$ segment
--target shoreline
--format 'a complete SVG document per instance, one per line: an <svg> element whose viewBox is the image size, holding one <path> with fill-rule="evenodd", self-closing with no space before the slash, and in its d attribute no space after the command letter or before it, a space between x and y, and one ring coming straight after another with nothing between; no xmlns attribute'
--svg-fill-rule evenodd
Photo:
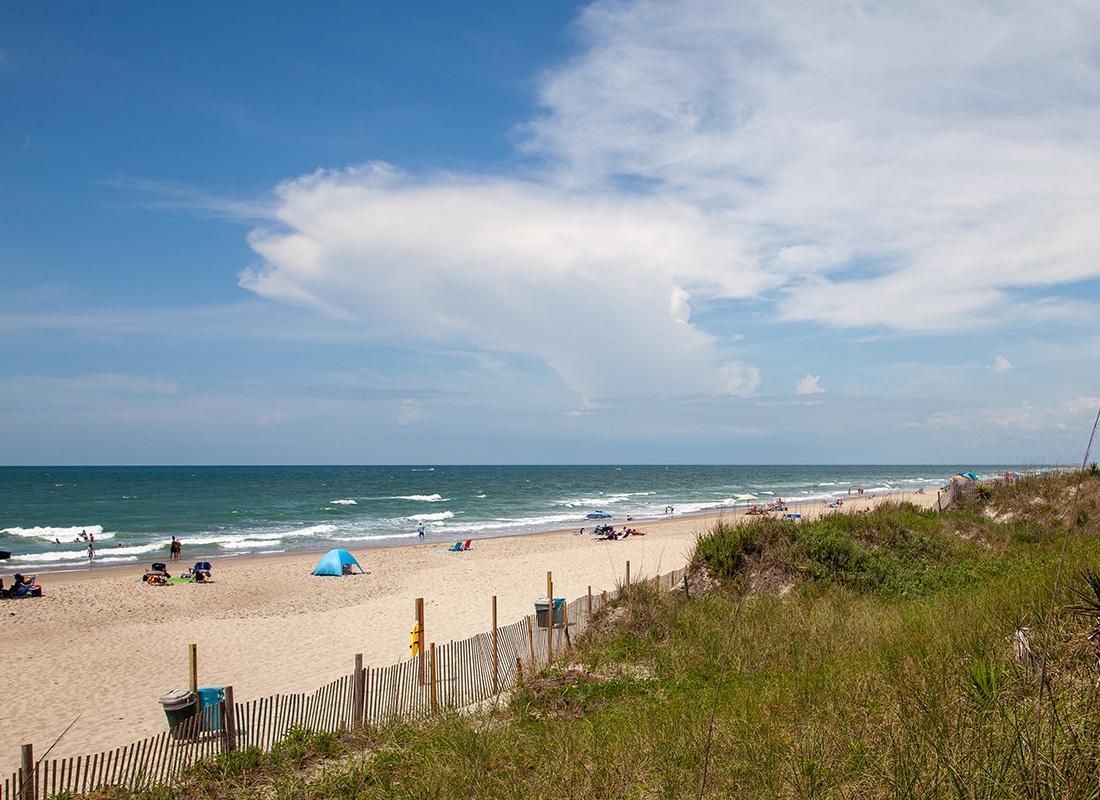
<svg viewBox="0 0 1100 800"><path fill-rule="evenodd" d="M700 518L749 517L749 509L767 502L762 500L755 504L744 502L715 506L669 516L641 517L630 521L581 519L578 525L587 531L598 524L607 523L619 530L627 526L645 526L669 524ZM169 557L148 556L133 563L104 565L97 562L20 569L24 573L47 577L52 580L72 575L89 577L94 574L109 574L127 571L141 575L153 561L169 564L169 572L173 571ZM203 552L199 550L178 560L178 565L185 566L199 561L236 562L257 559L274 559L307 556L319 557L340 545L332 543L326 547L313 547L275 552L228 553L220 551ZM441 547L452 545L457 538L421 540L410 536L411 541L398 543L388 540L377 543L366 541L352 545L345 543L339 549L374 552L378 550L397 549L433 545ZM556 528L477 536L464 534L465 538L477 541L519 538L575 533L575 529ZM852 494L841 496L833 499L853 503L860 500L910 498L930 495L913 489L898 489L859 496ZM801 513L813 517L817 509L829 501L805 500L786 503L792 513ZM103 548L102 552L111 553L121 548ZM0 573L12 573L20 570L0 569Z"/></svg>
<svg viewBox="0 0 1100 800"><path fill-rule="evenodd" d="M737 520L744 512L718 509L626 524L645 534L607 542L572 529L476 538L470 552L447 552L450 541L351 549L367 574L339 578L311 576L320 551L213 559L213 582L155 587L139 581L149 563L37 573L45 596L4 601L0 606L9 656L0 670L0 770L18 767L19 745L31 741L40 754L80 715L50 755L58 758L100 752L164 731L167 722L157 697L188 684L189 644L198 644L199 686L231 686L240 701L281 693L309 692L351 671L357 652L368 666L385 666L407 659L415 598L424 597L427 640L439 643L467 638L492 629L491 601L497 597L499 624L506 625L533 612L533 600L545 595L547 571L553 574L554 595L571 599L617 586L629 560L632 579L649 578L685 566L698 536L720 519ZM909 492L846 498L838 513L851 513L888 501L908 501L933 508L937 494ZM828 510L823 503L789 504L806 521ZM34 720L30 731L20 720ZM193 559L173 563L189 567Z"/></svg>

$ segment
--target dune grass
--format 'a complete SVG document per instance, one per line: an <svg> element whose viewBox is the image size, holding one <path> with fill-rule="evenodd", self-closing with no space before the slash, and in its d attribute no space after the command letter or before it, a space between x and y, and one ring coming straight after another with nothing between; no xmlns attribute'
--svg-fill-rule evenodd
<svg viewBox="0 0 1100 800"><path fill-rule="evenodd" d="M331 736L298 731L271 754L246 751L199 767L178 786L144 796L208 798L585 798L1055 798L1100 796L1100 705L1096 643L1100 642L1100 546L1095 535L1100 476L1060 476L976 491L946 514L896 504L869 515L840 515L805 524L763 521L740 527L720 525L698 541L696 562L719 580L710 591L659 593L637 584L567 657L514 692L497 709Z"/></svg>

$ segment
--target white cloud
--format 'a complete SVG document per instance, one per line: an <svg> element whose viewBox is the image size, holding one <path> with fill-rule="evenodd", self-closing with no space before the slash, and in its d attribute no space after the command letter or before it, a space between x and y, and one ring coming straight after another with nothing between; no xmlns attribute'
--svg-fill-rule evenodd
<svg viewBox="0 0 1100 800"><path fill-rule="evenodd" d="M987 369L994 373L1002 373L1014 369L1014 365L1007 359L1001 355L997 355L992 364L987 365Z"/></svg>
<svg viewBox="0 0 1100 800"><path fill-rule="evenodd" d="M322 172L281 185L279 217L286 232L256 231L251 246L264 257L264 267L242 274L242 285L265 297L310 306L332 316L369 321L370 325L409 337L541 356L583 399L618 393L750 392L757 386L750 366L719 363L711 337L690 324L690 287L709 271L731 281L726 294L753 294L770 281L759 268L737 266L736 241L714 234L695 209L675 201L561 193L533 183L448 177L423 184L380 164L335 172Z"/></svg>
<svg viewBox="0 0 1100 800"><path fill-rule="evenodd" d="M803 395L823 393L826 391L819 384L820 376L807 375L796 382L796 394Z"/></svg>
<svg viewBox="0 0 1100 800"><path fill-rule="evenodd" d="M420 401L413 399L405 399L401 401L398 412L397 420L400 425L407 425L422 421L428 418L428 413L424 410Z"/></svg>
<svg viewBox="0 0 1100 800"><path fill-rule="evenodd" d="M646 0L593 3L579 21L587 49L545 77L539 93L544 112L520 128L523 151L545 166L518 178L494 174L410 176L385 163L313 173L278 186L272 222L249 240L263 262L242 275L240 284L266 298L305 306L391 335L451 346L538 356L583 400L616 395L712 393L753 394L760 383L758 368L737 358L733 336L719 341L693 315L693 306L719 299L772 299L780 319L842 327L875 326L906 332L949 333L1024 321L1089 319L1092 303L1063 287L1098 280L1100 155L1093 143L1099 122L1100 7L1026 0L1009 8L951 0L880 5Z"/></svg>

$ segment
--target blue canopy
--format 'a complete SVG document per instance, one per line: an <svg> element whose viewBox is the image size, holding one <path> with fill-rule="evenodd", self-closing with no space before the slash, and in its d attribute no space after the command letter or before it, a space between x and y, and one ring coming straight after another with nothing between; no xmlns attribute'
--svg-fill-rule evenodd
<svg viewBox="0 0 1100 800"><path fill-rule="evenodd" d="M609 519L613 516L606 512L602 511L595 511L586 515L586 519Z"/></svg>
<svg viewBox="0 0 1100 800"><path fill-rule="evenodd" d="M338 576L350 573L352 565L362 573L362 569L354 557L348 551L341 549L333 549L323 556L314 569L313 575L329 575ZM345 573L345 566L349 567Z"/></svg>

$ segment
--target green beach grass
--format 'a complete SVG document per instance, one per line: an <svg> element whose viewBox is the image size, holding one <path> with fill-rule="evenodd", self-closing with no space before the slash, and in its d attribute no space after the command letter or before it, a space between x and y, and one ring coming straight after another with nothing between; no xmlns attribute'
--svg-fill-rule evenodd
<svg viewBox="0 0 1100 800"><path fill-rule="evenodd" d="M613 604L563 661L530 680L496 707L337 736L297 731L269 755L250 750L198 766L179 784L141 797L309 799L364 798L941 798L1083 798L1100 796L1100 710L1098 652L1100 629L1100 476L1094 470L974 489L943 514L894 503L867 515L837 514L807 524L761 520L738 526L719 524L698 540L688 591L656 593L649 585L632 586L628 597Z"/></svg>

